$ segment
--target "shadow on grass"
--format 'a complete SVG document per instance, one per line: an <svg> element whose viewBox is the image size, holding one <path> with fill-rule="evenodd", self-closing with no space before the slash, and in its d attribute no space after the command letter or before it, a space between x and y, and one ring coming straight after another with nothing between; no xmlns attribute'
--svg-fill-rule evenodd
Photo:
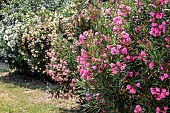
<svg viewBox="0 0 170 113"><path fill-rule="evenodd" d="M46 91L47 89L47 83L44 82L39 80L35 80L30 78L24 78L21 76L14 73L6 72L0 72L0 82L9 83L11 83L15 85L15 86L24 87L22 88L27 88L35 90L36 89L40 89Z"/></svg>
<svg viewBox="0 0 170 113"><path fill-rule="evenodd" d="M8 72L9 71L9 67L5 62L1 62L0 60L0 72Z"/></svg>
<svg viewBox="0 0 170 113"><path fill-rule="evenodd" d="M80 108L74 108L70 110L70 109L59 108L61 112L62 113L84 113L86 112L82 112L81 110L78 109Z"/></svg>
<svg viewBox="0 0 170 113"><path fill-rule="evenodd" d="M15 85L16 86L22 87L25 88L33 89L33 90L38 89L45 90L43 91L47 90L47 82L46 82L39 80L35 80L34 78L30 78L22 76L15 72L10 72L9 66L4 62L0 62L0 82L9 83L11 83Z"/></svg>

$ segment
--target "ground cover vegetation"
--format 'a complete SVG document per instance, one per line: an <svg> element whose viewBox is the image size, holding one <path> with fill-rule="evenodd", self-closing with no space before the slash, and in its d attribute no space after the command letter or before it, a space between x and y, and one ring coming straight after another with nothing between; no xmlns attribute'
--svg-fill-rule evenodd
<svg viewBox="0 0 170 113"><path fill-rule="evenodd" d="M3 18L1 21L1 32L0 36L1 44L1 54L6 57L11 67L28 76L50 77L51 80L58 84L50 90L50 95L60 98L68 98L78 94L84 112L89 112L128 113L144 113L142 112L151 113L168 113L170 105L169 104L170 96L169 92L170 88L170 34L170 4L169 0L104 0L82 0L60 1L56 6L52 0L48 5L41 1L38 3L25 3L30 5L26 5L21 8L20 3L7 6L12 8L5 8L0 12L3 12ZM23 10L27 8L29 10Z"/></svg>
<svg viewBox="0 0 170 113"><path fill-rule="evenodd" d="M62 99L50 98L52 97L48 96L46 91L47 89L46 82L29 78L24 78L18 75L19 76L12 74L14 73L5 72L0 70L0 113L43 113L41 112L50 113L79 113L79 106L76 102L75 98L69 99L68 100Z"/></svg>

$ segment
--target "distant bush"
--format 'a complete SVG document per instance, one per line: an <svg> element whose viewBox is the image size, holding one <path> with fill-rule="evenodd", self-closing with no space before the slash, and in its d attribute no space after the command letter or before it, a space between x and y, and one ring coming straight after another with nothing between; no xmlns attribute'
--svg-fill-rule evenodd
<svg viewBox="0 0 170 113"><path fill-rule="evenodd" d="M3 13L1 13L3 18L0 22L0 51L0 56L4 56L8 61L10 65L10 67L16 69L20 72L26 75L31 74L35 74L37 73L42 74L42 70L44 70L46 65L48 61L49 60L45 58L46 54L46 50L50 49L51 38L50 34L53 33L55 38L55 33L54 29L58 29L57 26L58 22L57 24L58 19L54 20L54 18L55 10L60 7L62 7L58 5L62 5L65 1L57 1L53 2L53 0L48 1L42 0L32 1L28 0L22 1L24 0L12 0L7 3L1 11ZM44 11L46 12L43 12L41 7L43 7L44 5ZM39 53L34 53L37 52Z"/></svg>

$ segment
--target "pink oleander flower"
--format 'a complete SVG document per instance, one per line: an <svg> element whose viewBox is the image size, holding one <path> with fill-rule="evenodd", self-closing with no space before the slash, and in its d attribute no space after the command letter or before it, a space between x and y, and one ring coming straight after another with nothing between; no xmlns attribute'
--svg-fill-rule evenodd
<svg viewBox="0 0 170 113"><path fill-rule="evenodd" d="M134 74L132 73L134 72L129 72L129 76L132 78Z"/></svg>
<svg viewBox="0 0 170 113"><path fill-rule="evenodd" d="M136 89L132 88L131 88L129 92L132 94L135 94L136 93Z"/></svg>
<svg viewBox="0 0 170 113"><path fill-rule="evenodd" d="M74 92L76 89L76 87L71 88L73 89Z"/></svg>
<svg viewBox="0 0 170 113"><path fill-rule="evenodd" d="M91 98L90 94L86 94L86 98L84 98L88 101L92 99Z"/></svg>
<svg viewBox="0 0 170 113"><path fill-rule="evenodd" d="M121 67L121 63L119 62L120 61L116 62L116 65L119 67Z"/></svg>
<svg viewBox="0 0 170 113"><path fill-rule="evenodd" d="M124 47L121 51L122 54L126 55L128 52L127 53L127 48Z"/></svg>
<svg viewBox="0 0 170 113"><path fill-rule="evenodd" d="M126 62L131 62L135 60L136 58L136 56L130 56L128 54L124 60Z"/></svg>
<svg viewBox="0 0 170 113"><path fill-rule="evenodd" d="M169 0L159 0L159 3L162 5L168 4Z"/></svg>
<svg viewBox="0 0 170 113"><path fill-rule="evenodd" d="M131 89L131 85L127 85L126 88L126 89L130 90Z"/></svg>
<svg viewBox="0 0 170 113"><path fill-rule="evenodd" d="M166 47L167 49L170 48L170 45L166 44Z"/></svg>
<svg viewBox="0 0 170 113"><path fill-rule="evenodd" d="M158 12L160 13L156 13L156 18L161 19L163 18L164 14L165 13Z"/></svg>
<svg viewBox="0 0 170 113"><path fill-rule="evenodd" d="M117 45L117 49L119 50L123 47L121 45Z"/></svg>
<svg viewBox="0 0 170 113"><path fill-rule="evenodd" d="M170 2L169 0L164 0L165 5L166 4L169 4Z"/></svg>
<svg viewBox="0 0 170 113"><path fill-rule="evenodd" d="M167 32L166 31L165 21L164 23L163 21L161 25L159 25L159 28L162 32L163 33Z"/></svg>
<svg viewBox="0 0 170 113"><path fill-rule="evenodd" d="M112 70L113 74L117 74L118 72L116 68L112 68Z"/></svg>
<svg viewBox="0 0 170 113"><path fill-rule="evenodd" d="M100 98L100 94L98 92L96 95L96 100L99 100Z"/></svg>
<svg viewBox="0 0 170 113"><path fill-rule="evenodd" d="M160 66L160 70L164 70L163 66L161 64Z"/></svg>
<svg viewBox="0 0 170 113"><path fill-rule="evenodd" d="M152 62L154 61L150 62L149 67L152 71L154 67L154 62Z"/></svg>
<svg viewBox="0 0 170 113"><path fill-rule="evenodd" d="M92 61L96 61L96 58L94 57L91 58Z"/></svg>
<svg viewBox="0 0 170 113"><path fill-rule="evenodd" d="M136 105L136 107L134 111L134 113L141 113L142 111L142 109L140 105Z"/></svg>
<svg viewBox="0 0 170 113"><path fill-rule="evenodd" d="M143 4L140 0L135 0L136 4L140 5L144 5Z"/></svg>
<svg viewBox="0 0 170 113"><path fill-rule="evenodd" d="M113 32L116 34L119 30L118 27L114 26L113 28Z"/></svg>
<svg viewBox="0 0 170 113"><path fill-rule="evenodd" d="M151 11L153 12L150 12L150 16L153 17L155 16L155 12Z"/></svg>
<svg viewBox="0 0 170 113"><path fill-rule="evenodd" d="M58 58L52 57L50 60L51 62L55 62L57 59Z"/></svg>
<svg viewBox="0 0 170 113"><path fill-rule="evenodd" d="M126 66L126 64L123 64L123 67L122 65L120 69L121 71L125 70Z"/></svg>
<svg viewBox="0 0 170 113"><path fill-rule="evenodd" d="M101 70L100 69L96 72L101 73Z"/></svg>
<svg viewBox="0 0 170 113"><path fill-rule="evenodd" d="M49 70L47 73L48 75L53 76L55 72L53 70Z"/></svg>
<svg viewBox="0 0 170 113"><path fill-rule="evenodd" d="M126 10L129 12L131 12L131 7L127 6L126 5Z"/></svg>
<svg viewBox="0 0 170 113"><path fill-rule="evenodd" d="M158 26L158 24L153 22L152 25L152 27L154 27Z"/></svg>
<svg viewBox="0 0 170 113"><path fill-rule="evenodd" d="M121 25L123 23L123 19L119 16L116 16L113 21L115 25Z"/></svg>
<svg viewBox="0 0 170 113"><path fill-rule="evenodd" d="M166 73L165 72L163 76L165 77L163 78L168 78L169 75Z"/></svg>
<svg viewBox="0 0 170 113"><path fill-rule="evenodd" d="M158 77L162 80L160 81L164 81L165 78L162 76Z"/></svg>
<svg viewBox="0 0 170 113"><path fill-rule="evenodd" d="M137 82L136 87L140 87L140 83L138 83Z"/></svg>
<svg viewBox="0 0 170 113"><path fill-rule="evenodd" d="M169 38L167 36L165 39L166 42L169 42Z"/></svg>
<svg viewBox="0 0 170 113"><path fill-rule="evenodd" d="M53 52L47 52L47 55L51 58L55 56L55 53Z"/></svg>
<svg viewBox="0 0 170 113"><path fill-rule="evenodd" d="M149 33L155 37L157 36L161 36L161 31L159 31L159 29L157 27L155 28L152 27L150 32Z"/></svg>
<svg viewBox="0 0 170 113"><path fill-rule="evenodd" d="M90 63L86 63L86 67L89 68L90 67Z"/></svg>
<svg viewBox="0 0 170 113"><path fill-rule="evenodd" d="M111 63L110 66L112 68L116 65L113 63Z"/></svg>
<svg viewBox="0 0 170 113"><path fill-rule="evenodd" d="M103 61L99 58L95 61L99 62Z"/></svg>
<svg viewBox="0 0 170 113"><path fill-rule="evenodd" d="M167 111L168 110L168 106L164 106L164 110Z"/></svg>
<svg viewBox="0 0 170 113"><path fill-rule="evenodd" d="M153 95L157 94L156 93L155 89L151 87L150 90L151 94Z"/></svg>
<svg viewBox="0 0 170 113"><path fill-rule="evenodd" d="M161 111L160 107L157 107L156 109L156 113L160 113Z"/></svg>
<svg viewBox="0 0 170 113"><path fill-rule="evenodd" d="M79 39L79 44L84 44L86 42L84 42L86 38L85 37L84 35L80 34Z"/></svg>
<svg viewBox="0 0 170 113"><path fill-rule="evenodd" d="M142 57L146 57L146 55L147 55L145 51L141 51L140 56Z"/></svg>
<svg viewBox="0 0 170 113"><path fill-rule="evenodd" d="M99 35L99 32L95 32L95 36Z"/></svg>
<svg viewBox="0 0 170 113"><path fill-rule="evenodd" d="M108 63L109 61L108 60L104 60L104 63Z"/></svg>
<svg viewBox="0 0 170 113"><path fill-rule="evenodd" d="M111 45L107 45L107 49L110 49L108 50L112 49L112 46Z"/></svg>
<svg viewBox="0 0 170 113"><path fill-rule="evenodd" d="M164 81L164 79L168 78L169 75L166 73L165 72L163 76L160 76L161 81Z"/></svg>
<svg viewBox="0 0 170 113"><path fill-rule="evenodd" d="M106 58L107 56L106 52L105 54L104 52L103 57Z"/></svg>
<svg viewBox="0 0 170 113"><path fill-rule="evenodd" d="M129 93L134 94L136 93L136 89L130 85L128 85L127 84L126 89L129 90Z"/></svg>
<svg viewBox="0 0 170 113"><path fill-rule="evenodd" d="M107 66L107 64L103 64L103 67L106 68Z"/></svg>
<svg viewBox="0 0 170 113"><path fill-rule="evenodd" d="M126 45L132 44L131 43L131 37L130 39L129 34L124 31L122 31L122 37L120 37L120 36L119 34L119 38L121 38L120 40L121 44Z"/></svg>
<svg viewBox="0 0 170 113"><path fill-rule="evenodd" d="M122 31L122 34L124 39L128 39L129 38L129 34L124 31Z"/></svg>
<svg viewBox="0 0 170 113"><path fill-rule="evenodd" d="M97 69L97 66L92 66L92 69L95 70Z"/></svg>
<svg viewBox="0 0 170 113"><path fill-rule="evenodd" d="M151 6L155 8L156 8L156 5L154 4L149 4L149 6Z"/></svg>
<svg viewBox="0 0 170 113"><path fill-rule="evenodd" d="M121 9L123 9L127 7L123 4L122 4L118 7Z"/></svg>
<svg viewBox="0 0 170 113"><path fill-rule="evenodd" d="M111 53L112 55L119 54L119 50L118 50L114 47L112 48L111 49Z"/></svg>

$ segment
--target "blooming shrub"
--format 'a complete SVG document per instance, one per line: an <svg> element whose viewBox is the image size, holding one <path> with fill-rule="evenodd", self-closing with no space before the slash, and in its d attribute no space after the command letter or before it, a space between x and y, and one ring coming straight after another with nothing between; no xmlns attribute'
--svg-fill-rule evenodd
<svg viewBox="0 0 170 113"><path fill-rule="evenodd" d="M34 1L26 0L10 0L7 5L3 7L0 11L1 13L2 19L0 22L0 52L0 56L4 56L8 61L11 67L22 73L22 74L29 75L37 73L41 74L45 67L46 62L49 60L45 58L46 53L44 49L49 49L50 45L49 44L51 43L46 40L49 39L50 41L51 36L45 36L44 39L41 38L37 35L50 35L51 30L55 27L58 28L56 23L58 23L58 19L54 20L53 23L47 22L47 21L42 19L53 18L54 15L49 15L53 13L51 11L54 11L63 4L64 1L60 1L48 0L38 0ZM46 11L43 15L39 12L41 8L43 6L49 9L50 11ZM28 42L27 37L31 42L32 40L32 46L31 44L29 45L30 42ZM31 35L30 37L29 33L33 33L35 36ZM47 13L48 17L42 17L46 15L45 13ZM45 21L46 21L46 25L44 25ZM47 28L51 26L53 26L51 28ZM34 45L36 42L36 48ZM40 46L44 46L42 47L40 49ZM34 53L37 52L38 50L38 53ZM44 21L44 23L41 22ZM42 56L42 58L39 57ZM47 23L49 24L48 26ZM49 30L48 32L47 29ZM27 33L25 32L28 31Z"/></svg>
<svg viewBox="0 0 170 113"><path fill-rule="evenodd" d="M59 24L59 30L61 31L62 35L59 33L52 43L51 49L47 52L47 54L50 60L50 63L46 66L46 70L43 72L52 77L51 78L57 83L57 84L56 88L52 88L50 92L50 93L54 98L56 94L58 96L56 97L64 98L68 98L69 96L73 96L73 94L78 93L74 91L77 90L77 82L79 78L78 74L76 58L80 52L80 48L78 44L78 37L83 31L88 29L93 26L90 24L94 21L86 20L86 15L82 14L87 12L89 11L85 11L81 6L82 5L87 6L81 1L69 1L71 2L66 2L64 3L69 4L64 7L64 9L61 7L58 13L59 13L59 19L60 17ZM79 13L80 9L84 10L80 12Z"/></svg>
<svg viewBox="0 0 170 113"><path fill-rule="evenodd" d="M7 62L9 63L11 68L18 67L16 68L22 67L24 69L23 67L24 63L20 54L19 55L18 47L21 39L20 38L25 27L22 22L14 21L15 23L15 25L7 23L3 21L2 20L2 24L0 26L1 27L0 34L0 56L6 57L4 58L9 61ZM9 19L13 19L9 17L10 18L6 18ZM10 21L13 22L12 20ZM3 25L4 24L6 25Z"/></svg>
<svg viewBox="0 0 170 113"><path fill-rule="evenodd" d="M23 32L21 44L19 48L20 53L23 57L23 58L28 64L31 69L32 73L37 73L42 74L42 73L45 68L46 63L47 65L48 59L47 57L46 59L46 53L51 46L51 40L52 40L56 37L57 33L57 24L58 20L53 20L52 15L54 13L52 13L44 8L42 8L32 19L26 26L25 31Z"/></svg>
<svg viewBox="0 0 170 113"><path fill-rule="evenodd" d="M8 35L3 34L0 39L5 43L6 49L8 51L7 56L12 56L12 62L19 64L19 69L23 70L25 69L32 73L43 73L49 75L57 84L56 88L51 93L55 96L63 98L71 96L75 93L79 95L85 112L132 113L154 113L168 113L170 105L169 104L170 96L169 92L170 88L169 84L170 80L170 22L169 18L170 14L170 5L169 0L154 0L150 1L134 0L121 0L117 1L113 0L105 2L98 0L76 0L73 2L68 2L64 11L62 6L58 12L52 12L43 8L34 13L29 13L30 20L26 22L23 26L20 25L20 21L13 24L15 29L14 32L7 27L7 32L4 28L0 31ZM17 33L17 37L11 36L10 40L6 39L10 37L10 31L12 34ZM9 22L7 25L11 25ZM17 29L15 25L18 25Z"/></svg>
<svg viewBox="0 0 170 113"><path fill-rule="evenodd" d="M77 55L77 51L75 47L74 43L69 42L68 40L62 37L62 34L58 34L58 35L52 43L52 48L47 52L48 58L49 56L50 62L46 66L46 70L43 72L45 73L50 76L51 76L52 80L56 82L57 83L56 88L51 88L49 87L50 93L53 97L57 97L56 96L60 98L67 98L72 97L76 88L77 79L76 77L78 73L77 69L76 65L77 66L76 60L75 60Z"/></svg>
<svg viewBox="0 0 170 113"><path fill-rule="evenodd" d="M115 7L113 7L104 11L106 15L100 13L101 17L94 25L96 27L83 32L79 37L79 41L78 41L82 48L81 51L81 55L77 56L77 61L79 64L78 68L81 79L82 79L80 85L85 88L84 99L84 106L87 111L94 112L122 112L120 113L128 112L141 113L146 112L150 113L170 112L168 111L170 97L169 94L170 85L169 87L170 80L169 73L170 75L169 44L169 8L169 1L163 1L159 0L153 1L120 1L115 4ZM106 18L110 14L113 19L106 20ZM109 10L115 11L115 14L109 13Z"/></svg>

